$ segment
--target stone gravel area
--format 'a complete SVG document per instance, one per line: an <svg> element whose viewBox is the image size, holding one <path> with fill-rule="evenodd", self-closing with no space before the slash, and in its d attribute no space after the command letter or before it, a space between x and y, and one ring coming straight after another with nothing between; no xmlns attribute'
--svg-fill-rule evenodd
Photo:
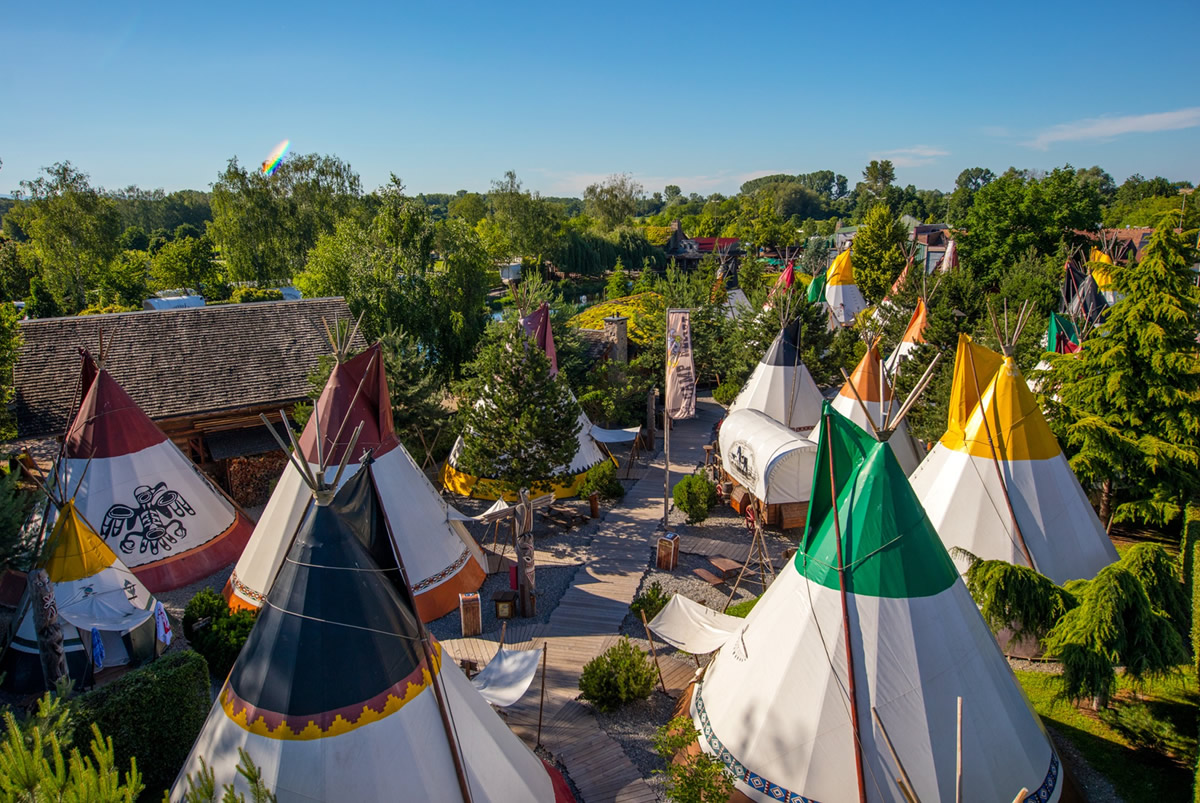
<svg viewBox="0 0 1200 803"><path fill-rule="evenodd" d="M620 744L627 757L632 761L648 784L661 800L667 800L663 780L659 772L664 769L664 762L655 751L654 742L658 728L670 721L676 701L656 688L648 699L634 702L608 713L596 712L595 716L599 725L609 736Z"/></svg>

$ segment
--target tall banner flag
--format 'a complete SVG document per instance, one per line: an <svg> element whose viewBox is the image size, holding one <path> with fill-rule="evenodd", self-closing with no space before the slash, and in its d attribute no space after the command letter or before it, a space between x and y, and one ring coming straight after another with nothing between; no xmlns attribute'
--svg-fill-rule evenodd
<svg viewBox="0 0 1200 803"><path fill-rule="evenodd" d="M667 311L667 339L666 343L667 355L666 378L666 411L668 416L673 419L691 418L695 416L696 388L690 332L690 311L685 309L672 309Z"/></svg>

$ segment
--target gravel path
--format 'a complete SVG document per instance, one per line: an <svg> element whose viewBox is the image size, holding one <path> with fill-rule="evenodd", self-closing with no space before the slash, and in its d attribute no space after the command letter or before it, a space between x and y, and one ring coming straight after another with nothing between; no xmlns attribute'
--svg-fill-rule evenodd
<svg viewBox="0 0 1200 803"><path fill-rule="evenodd" d="M677 702L656 688L648 699L634 702L608 713L595 712L597 722L609 736L620 744L626 755L634 764L661 801L666 799L663 778L658 774L665 766L663 761L655 751L654 742L657 729L668 722Z"/></svg>

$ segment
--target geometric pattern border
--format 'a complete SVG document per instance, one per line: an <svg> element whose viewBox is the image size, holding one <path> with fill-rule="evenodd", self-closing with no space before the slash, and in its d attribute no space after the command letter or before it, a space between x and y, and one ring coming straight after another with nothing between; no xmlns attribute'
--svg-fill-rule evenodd
<svg viewBox="0 0 1200 803"><path fill-rule="evenodd" d="M437 584L441 582L455 573L467 562L470 556L469 552L465 547L460 556L449 566L432 576L413 585L413 593L419 593L425 589Z"/></svg>

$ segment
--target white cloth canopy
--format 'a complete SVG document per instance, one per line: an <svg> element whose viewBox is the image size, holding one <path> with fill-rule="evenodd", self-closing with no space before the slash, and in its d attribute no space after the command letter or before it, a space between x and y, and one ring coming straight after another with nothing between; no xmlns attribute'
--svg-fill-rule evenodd
<svg viewBox="0 0 1200 803"><path fill-rule="evenodd" d="M649 629L662 639L676 648L695 655L706 654L720 649L729 639L745 625L747 620L718 612L677 593L659 613L648 623Z"/></svg>
<svg viewBox="0 0 1200 803"><path fill-rule="evenodd" d="M591 428L591 436L593 440L602 443L625 443L634 441L640 432L640 427L634 427L619 429L607 429L592 425Z"/></svg>
<svg viewBox="0 0 1200 803"><path fill-rule="evenodd" d="M489 703L498 707L508 707L517 702L528 689L537 671L543 650L511 650L501 647L493 658L470 682Z"/></svg>
<svg viewBox="0 0 1200 803"><path fill-rule="evenodd" d="M723 466L728 473L764 504L808 502L809 498L818 445L798 434L764 413L751 409L738 409L730 413L721 424L719 440Z"/></svg>

